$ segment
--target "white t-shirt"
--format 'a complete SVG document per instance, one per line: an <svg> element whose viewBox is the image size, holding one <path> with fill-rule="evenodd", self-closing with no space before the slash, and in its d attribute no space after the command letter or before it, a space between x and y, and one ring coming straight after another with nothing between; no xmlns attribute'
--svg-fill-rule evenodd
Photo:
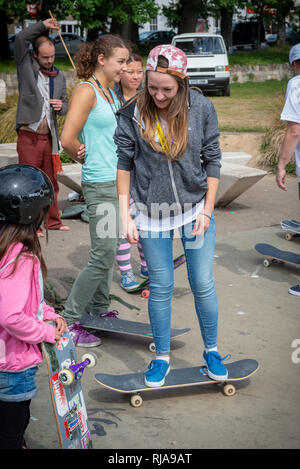
<svg viewBox="0 0 300 469"><path fill-rule="evenodd" d="M37 86L40 92L43 99L43 106L41 115L39 121L38 121L27 126L30 128L34 131L36 132L41 123L45 117L46 117L49 128L50 130L51 128L50 116L49 87L49 77L44 74L40 71L39 71L38 75Z"/></svg>
<svg viewBox="0 0 300 469"><path fill-rule="evenodd" d="M298 75L289 80L287 87L285 99L285 104L283 110L281 114L281 120L294 122L300 124L300 75ZM297 179L300 184L300 139L299 139L295 151L296 169Z"/></svg>

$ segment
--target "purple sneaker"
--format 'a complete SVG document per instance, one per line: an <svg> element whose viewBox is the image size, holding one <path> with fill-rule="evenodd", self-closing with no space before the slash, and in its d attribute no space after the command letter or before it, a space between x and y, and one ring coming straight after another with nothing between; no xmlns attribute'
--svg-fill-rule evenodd
<svg viewBox="0 0 300 469"><path fill-rule="evenodd" d="M95 347L100 345L101 344L101 340L97 337L89 333L84 329L83 328L79 322L78 321L74 323L69 327L69 331L72 339L75 345L81 347Z"/></svg>

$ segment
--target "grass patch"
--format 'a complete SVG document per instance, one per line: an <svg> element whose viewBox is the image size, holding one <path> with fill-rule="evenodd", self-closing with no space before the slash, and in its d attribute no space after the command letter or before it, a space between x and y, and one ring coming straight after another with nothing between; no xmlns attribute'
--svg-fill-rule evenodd
<svg viewBox="0 0 300 469"><path fill-rule="evenodd" d="M243 52L237 51L229 55L229 65L259 65L278 64L289 63L289 51L291 47L287 45L282 47L269 47L261 50L253 51L247 51Z"/></svg>
<svg viewBox="0 0 300 469"><path fill-rule="evenodd" d="M215 96L209 96L209 98L214 104L218 115L219 123L219 128L221 131L236 132L260 132L265 133L274 124L274 113L280 112L283 106L287 80L270 80L263 82L257 82L235 83L231 84L231 97Z"/></svg>

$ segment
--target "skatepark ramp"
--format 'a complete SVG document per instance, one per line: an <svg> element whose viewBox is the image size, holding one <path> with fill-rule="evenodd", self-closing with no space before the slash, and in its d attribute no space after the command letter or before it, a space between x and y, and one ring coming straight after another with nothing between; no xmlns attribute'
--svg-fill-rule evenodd
<svg viewBox="0 0 300 469"><path fill-rule="evenodd" d="M268 172L256 168L252 168L246 165L252 157L250 154L242 152L222 152L222 159L221 177L216 199L216 207L225 207L265 176ZM63 164L63 173L58 176L59 182L74 191L82 195L81 182L81 164L77 163ZM14 164L18 162L18 156L16 150L16 143L0 144L0 167L10 164Z"/></svg>

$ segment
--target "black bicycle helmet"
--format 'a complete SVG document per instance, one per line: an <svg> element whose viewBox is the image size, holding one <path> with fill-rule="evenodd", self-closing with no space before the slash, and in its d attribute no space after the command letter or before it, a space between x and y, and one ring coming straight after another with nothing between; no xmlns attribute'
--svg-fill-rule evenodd
<svg viewBox="0 0 300 469"><path fill-rule="evenodd" d="M25 225L34 224L38 227L41 223L40 215L42 211L46 214L49 208L53 204L54 198L54 192L52 184L48 176L42 171L34 166L21 164L15 164L0 168L0 222Z"/></svg>

